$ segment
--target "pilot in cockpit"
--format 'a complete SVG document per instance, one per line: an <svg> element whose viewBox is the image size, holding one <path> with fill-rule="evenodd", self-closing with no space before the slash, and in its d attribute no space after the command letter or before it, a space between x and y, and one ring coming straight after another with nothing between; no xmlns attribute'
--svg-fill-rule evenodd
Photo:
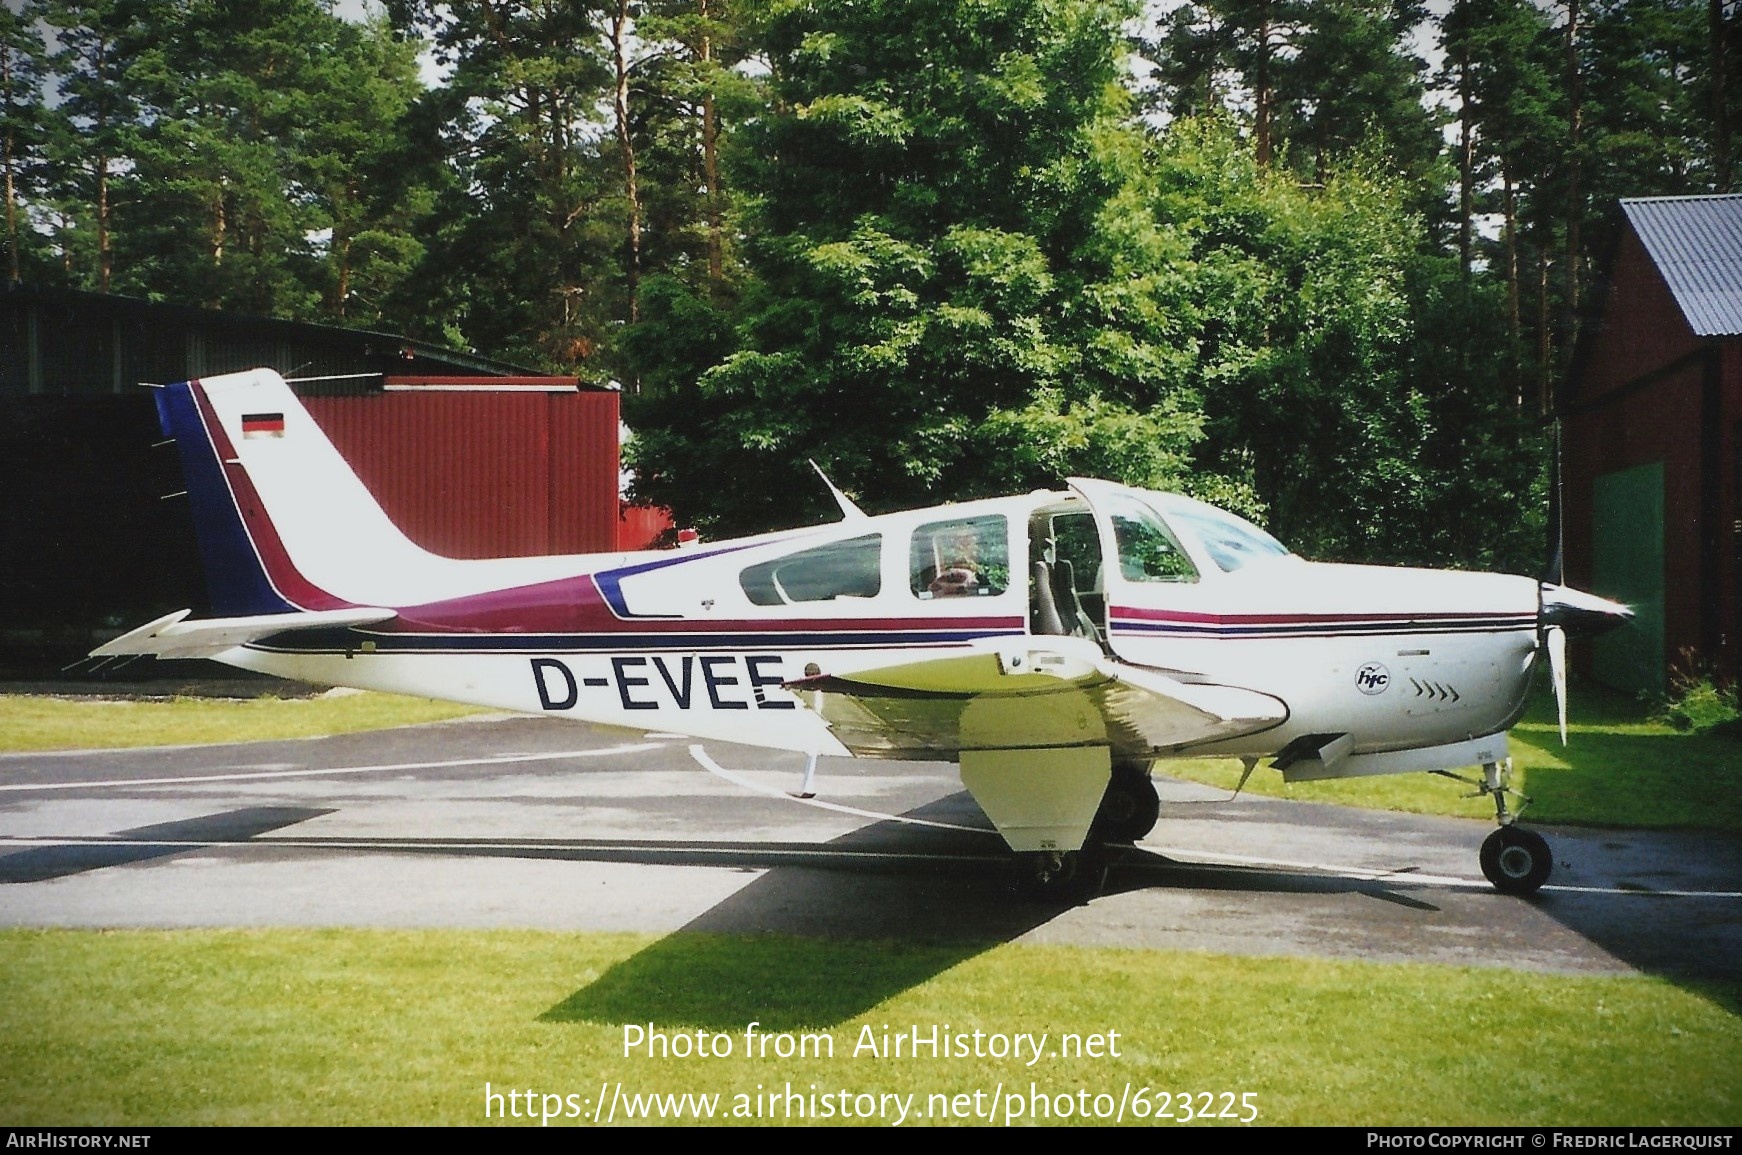
<svg viewBox="0 0 1742 1155"><path fill-rule="evenodd" d="M932 597L941 597L979 594L983 585L981 560L977 535L971 525L951 525L939 531L933 541L935 562L934 573L927 587Z"/></svg>

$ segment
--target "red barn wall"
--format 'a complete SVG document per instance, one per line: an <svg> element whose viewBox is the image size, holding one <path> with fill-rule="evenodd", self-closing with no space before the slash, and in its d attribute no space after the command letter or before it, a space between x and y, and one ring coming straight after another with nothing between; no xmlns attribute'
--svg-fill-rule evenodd
<svg viewBox="0 0 1742 1155"><path fill-rule="evenodd" d="M1737 421L1742 420L1742 361L1736 341L1701 339L1692 331L1663 278L1630 228L1619 246L1600 329L1594 334L1564 424L1566 579L1575 586L1591 588L1594 486L1597 476L1657 461L1664 462L1665 664L1674 667L1685 649L1696 650L1701 660L1734 673L1738 668L1738 569L1736 520L1742 518L1738 497ZM1716 582L1703 581L1702 542L1715 534L1722 541ZM1719 414L1708 413L1707 379L1716 371ZM1721 625L1716 639L1702 638L1703 624L1713 616L1713 602ZM1715 454L1716 478L1702 463L1704 454ZM1705 485L1714 483L1718 492L1708 497Z"/></svg>
<svg viewBox="0 0 1742 1155"><path fill-rule="evenodd" d="M1585 403L1641 377L1685 355L1697 351L1703 342L1693 333L1667 285L1635 232L1626 228L1611 272L1609 297L1578 388L1576 403Z"/></svg>
<svg viewBox="0 0 1742 1155"><path fill-rule="evenodd" d="M614 551L617 547L619 471L619 398L615 392L553 392L530 388L463 390L415 388L358 395L304 397L304 404L390 516L413 541L437 554L462 558L521 556Z"/></svg>

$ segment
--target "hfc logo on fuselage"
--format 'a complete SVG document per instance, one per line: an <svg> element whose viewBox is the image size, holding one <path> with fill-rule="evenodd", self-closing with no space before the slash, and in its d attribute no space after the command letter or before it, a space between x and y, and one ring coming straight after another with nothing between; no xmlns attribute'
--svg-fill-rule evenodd
<svg viewBox="0 0 1742 1155"><path fill-rule="evenodd" d="M1388 668L1380 662L1369 662L1360 667L1355 676L1356 684L1362 693L1369 695L1377 695L1383 693L1389 686L1391 678Z"/></svg>

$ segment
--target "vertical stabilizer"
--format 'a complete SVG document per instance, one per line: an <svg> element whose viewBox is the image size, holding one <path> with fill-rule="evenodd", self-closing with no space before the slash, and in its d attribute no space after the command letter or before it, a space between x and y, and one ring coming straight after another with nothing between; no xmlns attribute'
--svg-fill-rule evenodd
<svg viewBox="0 0 1742 1155"><path fill-rule="evenodd" d="M158 405L164 431L178 443L215 610L225 616L335 610L358 605L403 605L449 594L464 563L433 555L404 537L279 375L264 369L171 385L159 392Z"/></svg>

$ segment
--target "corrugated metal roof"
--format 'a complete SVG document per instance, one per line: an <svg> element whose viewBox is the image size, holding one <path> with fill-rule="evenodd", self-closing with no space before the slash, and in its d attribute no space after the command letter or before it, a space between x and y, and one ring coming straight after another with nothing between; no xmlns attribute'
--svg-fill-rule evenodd
<svg viewBox="0 0 1742 1155"><path fill-rule="evenodd" d="M488 375L529 375L532 369L417 339L379 331L314 322L294 321L89 291L0 281L0 304L24 308L34 305L69 305L101 310L112 316L140 319L149 326L178 325L231 333L264 334L286 339L302 339L367 347L407 369L412 361ZM228 366L203 372L229 371Z"/></svg>
<svg viewBox="0 0 1742 1155"><path fill-rule="evenodd" d="M1665 280L1694 333L1700 336L1742 335L1742 195L1699 196L1623 199L1620 206Z"/></svg>

